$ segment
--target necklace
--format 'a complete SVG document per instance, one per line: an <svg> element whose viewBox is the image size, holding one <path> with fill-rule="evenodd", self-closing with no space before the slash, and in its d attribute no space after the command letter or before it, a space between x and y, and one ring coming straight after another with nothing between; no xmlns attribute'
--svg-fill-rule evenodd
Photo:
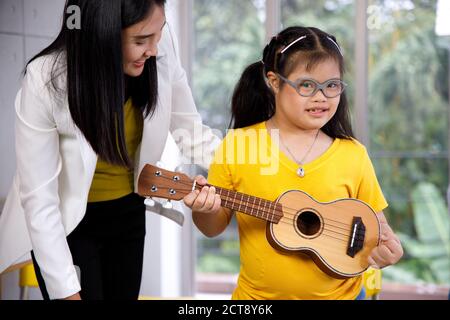
<svg viewBox="0 0 450 320"><path fill-rule="evenodd" d="M309 154L311 151L316 142L320 132L320 129L319 129L316 134L313 142L306 153L305 154L299 162L296 157L293 154L288 147L283 141L281 134L282 133L279 134L281 143L295 161L299 166L299 168L297 170L297 175L302 178L305 177L306 173L306 172L303 166L303 162Z"/></svg>

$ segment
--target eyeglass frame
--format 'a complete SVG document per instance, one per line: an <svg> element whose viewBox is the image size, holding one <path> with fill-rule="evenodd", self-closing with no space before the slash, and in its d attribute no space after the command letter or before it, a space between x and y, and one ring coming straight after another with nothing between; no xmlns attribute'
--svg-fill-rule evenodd
<svg viewBox="0 0 450 320"><path fill-rule="evenodd" d="M320 83L313 79L309 78L300 78L295 81L292 81L288 79L277 73L277 76L283 81L290 85L300 96L305 97L311 97L317 94L318 91L320 90L325 97L330 99L335 98L343 94L346 89L349 85L343 81L339 79L331 79L326 81L322 83ZM334 81L338 81L342 83L343 87L342 91L337 95L331 97L327 95L324 91L329 83ZM315 90L309 95L304 95L300 93L298 89L298 85L303 81L306 81L304 80L312 81L316 86Z"/></svg>

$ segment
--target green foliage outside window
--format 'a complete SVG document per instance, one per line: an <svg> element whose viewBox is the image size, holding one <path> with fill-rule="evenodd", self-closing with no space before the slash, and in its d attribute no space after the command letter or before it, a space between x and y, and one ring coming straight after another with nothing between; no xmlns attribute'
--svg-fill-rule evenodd
<svg viewBox="0 0 450 320"><path fill-rule="evenodd" d="M405 248L405 257L397 266L388 268L383 273L385 280L410 283L423 281L433 283L450 284L448 269L448 236L432 243L423 239L423 231L418 231L417 220L439 216L448 227L448 208L444 200L449 183L448 152L449 72L450 38L440 38L435 34L436 0L370 0L368 13L369 43L368 77L369 89L369 126L370 139L368 148L384 193L389 203L385 213L394 230L400 234ZM230 118L229 108L232 91L245 66L260 59L265 36L264 17L264 0L233 1L207 0L196 0L194 7L195 35L194 90L196 101L206 122L213 127L225 130L228 126ZM355 0L280 0L283 27L294 25L315 26L335 35L344 49L347 66L345 81L349 84L349 101L353 110L354 94ZM226 236L213 240L206 240L199 235L199 270L203 272L226 272L237 273L239 269L239 255L237 231L235 221ZM430 246L442 254L419 257L418 253ZM426 205L427 201L442 203L439 208ZM431 224L427 232L436 233L436 228ZM417 209L421 200L416 199L423 199L422 210Z"/></svg>

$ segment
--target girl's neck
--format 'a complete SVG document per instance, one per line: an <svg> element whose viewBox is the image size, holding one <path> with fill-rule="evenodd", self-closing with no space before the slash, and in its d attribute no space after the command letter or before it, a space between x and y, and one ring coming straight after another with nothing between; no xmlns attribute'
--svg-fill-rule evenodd
<svg viewBox="0 0 450 320"><path fill-rule="evenodd" d="M280 134L288 139L291 137L297 139L313 137L317 135L319 128L315 129L307 129L279 120L276 115L267 121L268 127L271 130L276 129L274 130L279 130Z"/></svg>
<svg viewBox="0 0 450 320"><path fill-rule="evenodd" d="M318 158L330 148L334 140L323 132L320 128L314 129L304 129L294 126L289 126L285 124L280 126L280 121L277 122L277 118L273 117L266 122L266 126L269 134L273 139L278 138L280 150L298 164L304 165ZM279 130L277 137L272 130Z"/></svg>

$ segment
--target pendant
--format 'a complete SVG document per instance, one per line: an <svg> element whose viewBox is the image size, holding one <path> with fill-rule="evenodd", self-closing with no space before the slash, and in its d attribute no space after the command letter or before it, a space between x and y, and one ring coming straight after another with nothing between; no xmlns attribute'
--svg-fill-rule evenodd
<svg viewBox="0 0 450 320"><path fill-rule="evenodd" d="M306 174L304 169L303 167L299 167L299 169L297 171L297 175L302 178L305 177L305 173Z"/></svg>

